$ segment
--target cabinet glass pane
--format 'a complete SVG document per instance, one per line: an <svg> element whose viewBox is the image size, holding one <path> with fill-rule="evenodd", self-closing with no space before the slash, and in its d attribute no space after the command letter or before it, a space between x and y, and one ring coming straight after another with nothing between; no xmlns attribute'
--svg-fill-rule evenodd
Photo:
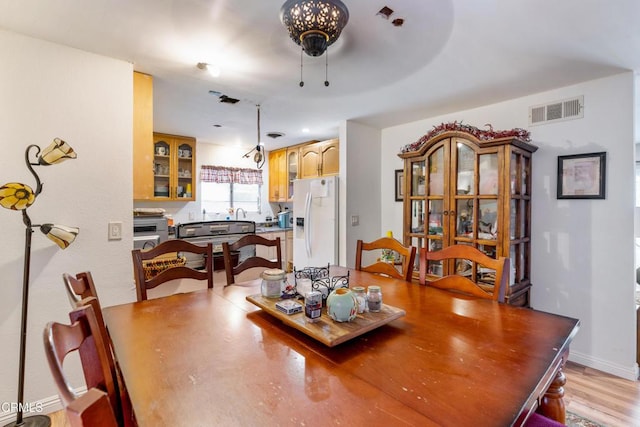
<svg viewBox="0 0 640 427"><path fill-rule="evenodd" d="M160 140L154 143L154 197L169 197L170 174L171 169L170 158L170 146L168 142Z"/></svg>
<svg viewBox="0 0 640 427"><path fill-rule="evenodd" d="M510 269L509 284L511 285L517 282L517 274L516 276L517 267L516 246L515 244L511 246L510 253Z"/></svg>
<svg viewBox="0 0 640 427"><path fill-rule="evenodd" d="M495 240L497 237L498 228L497 207L497 200L479 200L478 239Z"/></svg>
<svg viewBox="0 0 640 427"><path fill-rule="evenodd" d="M412 207L411 224L411 233L424 233L425 209L425 200L412 200L411 203Z"/></svg>
<svg viewBox="0 0 640 427"><path fill-rule="evenodd" d="M530 201L526 200L522 200L521 208L522 212L521 217L521 236L522 238L531 236L530 225L526 220L528 210Z"/></svg>
<svg viewBox="0 0 640 427"><path fill-rule="evenodd" d="M522 176L522 194L527 195L529 195L529 187L530 189L529 181L530 177L529 175L530 167L529 162L530 164L530 159L527 157L522 156L522 168L521 172Z"/></svg>
<svg viewBox="0 0 640 427"><path fill-rule="evenodd" d="M498 162L497 153L485 154L479 156L479 194L484 195L494 195L498 194Z"/></svg>
<svg viewBox="0 0 640 427"><path fill-rule="evenodd" d="M297 179L298 171L298 151L297 150L288 152L287 156L288 186L288 198L291 199L294 194L293 185L293 181Z"/></svg>
<svg viewBox="0 0 640 427"><path fill-rule="evenodd" d="M443 261L429 261L426 269L427 273L432 275L443 276ZM427 242L429 251L437 251L442 249L442 240L428 239Z"/></svg>
<svg viewBox="0 0 640 427"><path fill-rule="evenodd" d="M457 194L474 194L475 192L474 174L475 158L475 151L467 145L461 143L457 143Z"/></svg>
<svg viewBox="0 0 640 427"><path fill-rule="evenodd" d="M420 271L419 270L420 261L419 258L420 248L423 247L423 240L425 239L418 237L412 237L410 240L410 245L416 247L417 249L416 255L414 259L414 272Z"/></svg>
<svg viewBox="0 0 640 427"><path fill-rule="evenodd" d="M520 157L515 153L511 153L510 177L510 181L511 193L515 195L521 194L521 187L518 183L519 171L519 161Z"/></svg>
<svg viewBox="0 0 640 427"><path fill-rule="evenodd" d="M429 225L428 234L442 236L443 234L443 228L442 224L443 216L443 206L444 208L443 200L429 200Z"/></svg>
<svg viewBox="0 0 640 427"><path fill-rule="evenodd" d="M456 211L457 215L456 222L456 236L459 237L473 238L474 208L474 199L458 199L456 205Z"/></svg>
<svg viewBox="0 0 640 427"><path fill-rule="evenodd" d="M516 239L518 236L516 228L519 222L519 218L521 214L519 210L519 204L517 199L510 199L510 218L509 233L510 239Z"/></svg>
<svg viewBox="0 0 640 427"><path fill-rule="evenodd" d="M425 161L420 161L411 163L411 196L421 196L425 195Z"/></svg>
<svg viewBox="0 0 640 427"><path fill-rule="evenodd" d="M444 147L441 147L428 157L429 170L429 195L444 195Z"/></svg>

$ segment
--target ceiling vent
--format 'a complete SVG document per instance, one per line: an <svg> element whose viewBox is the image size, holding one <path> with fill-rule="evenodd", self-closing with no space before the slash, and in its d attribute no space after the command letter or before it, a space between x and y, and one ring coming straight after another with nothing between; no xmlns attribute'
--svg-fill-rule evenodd
<svg viewBox="0 0 640 427"><path fill-rule="evenodd" d="M581 95L576 97L555 102L543 105L533 106L529 108L529 125L537 125L552 122L583 118L584 110L584 97Z"/></svg>
<svg viewBox="0 0 640 427"><path fill-rule="evenodd" d="M223 94L219 98L219 102L224 103L234 104L240 101L238 100L240 99L236 99Z"/></svg>

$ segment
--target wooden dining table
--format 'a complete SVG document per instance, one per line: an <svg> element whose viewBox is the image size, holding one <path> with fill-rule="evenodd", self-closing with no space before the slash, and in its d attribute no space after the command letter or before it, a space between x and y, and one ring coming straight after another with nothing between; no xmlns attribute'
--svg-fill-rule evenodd
<svg viewBox="0 0 640 427"><path fill-rule="evenodd" d="M291 327L247 301L246 297L260 292L259 286L214 286L214 290L204 290L104 308L104 317L139 426L253 426L284 425L319 426L335 425L496 426L522 425L530 412L536 409L564 422L562 367L580 322L576 319L489 301L349 269L349 286L382 286L383 303L404 309L406 315L332 348ZM347 268L331 266L331 275L344 275Z"/></svg>

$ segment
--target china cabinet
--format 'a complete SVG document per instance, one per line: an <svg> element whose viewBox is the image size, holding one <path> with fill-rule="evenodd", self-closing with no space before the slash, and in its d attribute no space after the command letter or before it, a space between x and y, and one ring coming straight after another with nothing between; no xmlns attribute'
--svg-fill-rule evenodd
<svg viewBox="0 0 640 427"><path fill-rule="evenodd" d="M299 152L300 170L299 176L301 179L327 175L334 175L339 173L339 141L337 138L329 140L302 145Z"/></svg>
<svg viewBox="0 0 640 427"><path fill-rule="evenodd" d="M154 177L154 185L153 200L194 201L196 193L195 166L196 138L157 133L153 133L153 139L154 161L153 165Z"/></svg>
<svg viewBox="0 0 640 427"><path fill-rule="evenodd" d="M284 149L274 150L269 153L269 202L287 202L287 148Z"/></svg>
<svg viewBox="0 0 640 427"><path fill-rule="evenodd" d="M398 156L404 160L403 244L434 251L453 244L472 245L494 258L501 256L510 258L509 287L506 291L506 301L512 305L529 306L530 301L531 201L531 158L537 147L516 136L479 139L474 134L462 131L445 131L411 145ZM471 265L462 259L448 265L445 261L429 262L427 272L432 277L451 274L473 275L490 292L494 278L491 271L479 265ZM413 276L417 280L419 260L417 256Z"/></svg>

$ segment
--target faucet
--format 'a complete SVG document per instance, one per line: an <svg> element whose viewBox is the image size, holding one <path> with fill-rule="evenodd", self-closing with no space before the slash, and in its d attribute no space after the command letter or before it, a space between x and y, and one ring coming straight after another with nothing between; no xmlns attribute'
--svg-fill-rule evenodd
<svg viewBox="0 0 640 427"><path fill-rule="evenodd" d="M242 208L237 208L235 214L235 219L238 220L238 214L241 209L243 213L243 218L247 219L246 218L246 211Z"/></svg>

